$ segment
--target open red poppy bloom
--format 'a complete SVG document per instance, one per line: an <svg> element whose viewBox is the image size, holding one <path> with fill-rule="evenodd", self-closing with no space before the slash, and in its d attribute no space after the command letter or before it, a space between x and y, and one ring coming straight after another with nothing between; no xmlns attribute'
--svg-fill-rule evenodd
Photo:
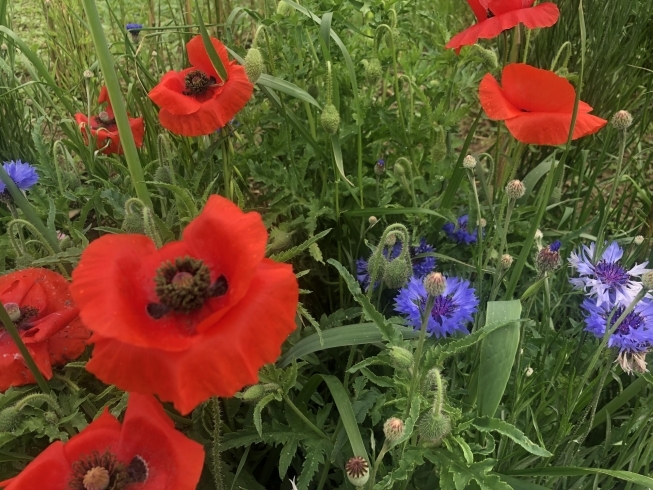
<svg viewBox="0 0 653 490"><path fill-rule="evenodd" d="M56 441L29 463L20 474L9 480L0 483L7 490L86 490L95 489L128 490L194 490L199 482L204 458L204 449L200 444L187 438L174 428L174 424L166 415L159 403L153 397L131 393L123 425L105 409L104 413L81 432L65 443Z"/></svg>
<svg viewBox="0 0 653 490"><path fill-rule="evenodd" d="M184 136L195 136L208 135L225 126L247 103L252 95L253 87L243 67L234 61L229 61L227 49L218 39L210 38L227 72L228 78L226 82L222 80L213 66L204 45L202 38L198 35L187 43L187 52L191 67L179 72L170 71L164 75L159 84L150 91L149 96L160 108L159 116L161 124L171 132Z"/></svg>
<svg viewBox="0 0 653 490"><path fill-rule="evenodd" d="M502 73L502 88L491 74L487 74L480 83L479 94L481 105L490 119L504 121L511 134L522 143L541 145L560 145L566 143L570 129L576 94L574 88L567 79L549 71L518 63L506 66ZM587 103L580 101L573 133L573 140L595 133L605 125L607 121L589 114L593 109Z"/></svg>
<svg viewBox="0 0 653 490"><path fill-rule="evenodd" d="M231 396L243 387L256 382L259 367L277 360L282 342L295 328L294 318L298 301L298 285L291 266L264 258L267 232L258 213L244 213L229 200L219 196L211 196L201 214L187 226L180 241L168 243L158 250L148 237L141 235L106 235L92 242L83 253L79 265L73 273L72 293L79 306L82 320L93 332L94 352L86 368L99 378L124 390L157 395L163 400L172 401L179 412L186 413L211 396Z"/></svg>
<svg viewBox="0 0 653 490"><path fill-rule="evenodd" d="M454 36L445 47L452 48L459 52L462 46L473 45L480 39L490 39L495 37L505 30L511 29L521 23L530 29L550 27L557 22L559 15L558 7L553 2L546 2L533 7L534 0L466 0L478 19L476 24Z"/></svg>
<svg viewBox="0 0 653 490"><path fill-rule="evenodd" d="M120 142L120 138L113 111L108 95L107 89L103 85L98 100L100 104L106 103L105 110L101 112L96 116L92 117L90 122L87 116L81 113L75 114L75 119L82 133L87 144L88 144L86 127L88 127L92 136L96 139L97 148L103 148L103 153L108 154L122 154L123 150ZM139 148L143 145L144 129L143 117L137 118L129 118L130 127L137 147Z"/></svg>
<svg viewBox="0 0 653 490"><path fill-rule="evenodd" d="M42 374L49 380L52 376L52 365L61 365L80 356L84 350L90 333L82 324L69 292L69 282L62 276L46 269L31 268L0 276L0 300L16 326L27 348ZM0 391L4 392L8 387L36 383L23 358L8 332L0 325Z"/></svg>

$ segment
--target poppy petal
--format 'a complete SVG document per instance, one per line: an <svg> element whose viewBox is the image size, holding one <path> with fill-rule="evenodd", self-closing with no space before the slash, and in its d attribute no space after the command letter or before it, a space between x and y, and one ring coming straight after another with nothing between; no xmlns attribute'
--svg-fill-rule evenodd
<svg viewBox="0 0 653 490"><path fill-rule="evenodd" d="M84 352L91 333L82 323L78 318L69 325L48 339L48 350L50 358L49 361L51 365L61 365L77 358Z"/></svg>
<svg viewBox="0 0 653 490"><path fill-rule="evenodd" d="M121 425L118 420L114 417L105 409L102 414L81 432L70 439L65 445L64 453L70 465L77 461L96 452L103 454L111 449L116 450L120 441Z"/></svg>
<svg viewBox="0 0 653 490"><path fill-rule="evenodd" d="M487 17L487 5L483 5L483 3L479 0L467 0L470 7L479 21L485 20Z"/></svg>
<svg viewBox="0 0 653 490"><path fill-rule="evenodd" d="M178 72L172 71L168 71L162 78L159 84L154 87L148 94L151 100L159 106L163 110L175 115L187 115L196 113L201 107L201 103L194 98L183 94L186 89L183 77Z"/></svg>
<svg viewBox="0 0 653 490"><path fill-rule="evenodd" d="M0 392L3 392L13 386L20 386L35 383L35 379L8 333L4 332L0 342ZM52 370L49 360L48 347L46 343L39 343L26 346L29 352L36 364L40 372L49 380L52 376Z"/></svg>
<svg viewBox="0 0 653 490"><path fill-rule="evenodd" d="M187 351L174 353L142 348L102 338L96 339L93 355L86 368L100 379L116 385L124 390L147 394L152 393L158 395L162 400L171 401L181 413L187 414L200 403L212 396L231 396L244 386L257 382L257 370L264 364L274 362L280 353L280 345L295 328L294 316L298 297L298 286L290 265L277 263L264 258L246 294L241 301L242 307L234 307L218 322L205 331Z"/></svg>
<svg viewBox="0 0 653 490"><path fill-rule="evenodd" d="M550 2L546 2L533 7L510 11L481 21L456 35L447 43L446 48L458 49L464 46L475 44L480 39L490 39L495 37L505 30L510 29L521 23L530 29L546 27L550 27L557 22L559 15L559 11L557 6Z"/></svg>
<svg viewBox="0 0 653 490"><path fill-rule="evenodd" d="M70 466L65 457L64 448L64 443L57 441L49 446L18 475L11 479L0 482L0 486L7 490L40 490L44 488L44 482L47 482L48 488L55 489L67 489L71 473Z"/></svg>
<svg viewBox="0 0 653 490"><path fill-rule="evenodd" d="M573 109L575 98L575 90L569 81L551 71L537 68L523 63L514 63L505 67L502 73L502 85L505 96L515 107L529 112L570 113Z"/></svg>
<svg viewBox="0 0 653 490"><path fill-rule="evenodd" d="M144 460L148 468L147 487L159 490L195 490L200 478L205 456L203 446L175 430L173 423L163 410L160 404L151 396L130 393L128 406L123 424L118 459L124 461L131 461L136 455Z"/></svg>
<svg viewBox="0 0 653 490"><path fill-rule="evenodd" d="M221 80L211 61L207 51L206 51L203 40L201 35L197 35L188 42L186 46L189 61L192 66L201 70L207 74L216 78L216 80ZM217 39L211 37L211 41L225 68L228 70L229 62L228 53L226 47ZM229 73L229 78L231 77L231 73Z"/></svg>
<svg viewBox="0 0 653 490"><path fill-rule="evenodd" d="M489 73L484 76L479 87L479 99L484 110L490 119L497 120L505 120L522 114L522 111L513 105L507 98L504 92L494 77Z"/></svg>
<svg viewBox="0 0 653 490"><path fill-rule="evenodd" d="M525 113L517 117L505 121L506 126L512 135L519 141L527 144L548 145L560 145L566 143L571 123L571 114L549 113ZM578 113L573 135L573 140L595 133L605 125L608 121L589 114Z"/></svg>
<svg viewBox="0 0 653 490"><path fill-rule="evenodd" d="M134 139L137 148L141 148L143 143L144 133L145 129L144 126L144 122L142 117L138 118L129 118L129 122Z"/></svg>

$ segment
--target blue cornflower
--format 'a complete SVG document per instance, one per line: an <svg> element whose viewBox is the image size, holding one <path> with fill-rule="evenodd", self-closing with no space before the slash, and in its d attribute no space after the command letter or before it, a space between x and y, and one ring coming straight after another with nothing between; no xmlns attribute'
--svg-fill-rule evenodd
<svg viewBox="0 0 653 490"><path fill-rule="evenodd" d="M578 289L582 289L588 292L590 296L595 297L599 308L603 303L624 302L628 303L641 289L641 283L631 280L647 272L646 266L648 262L637 264L628 271L618 263L623 255L623 249L615 242L610 243L596 263L594 259L596 245L593 241L588 247L584 245L576 252L572 252L569 259L570 265L577 270L580 277L569 280Z"/></svg>
<svg viewBox="0 0 653 490"><path fill-rule="evenodd" d="M423 237L417 246L411 247L409 251L413 270L413 275L419 278L423 277L434 270L436 265L436 258L431 256L415 259L414 256L435 251L434 247L428 244ZM368 268L368 261L361 258L356 260L357 278L366 291L369 287L370 280ZM389 261L397 258L401 253L402 247L401 242L397 241L391 248L384 248L383 254ZM381 276L376 279L380 280Z"/></svg>
<svg viewBox="0 0 653 490"><path fill-rule="evenodd" d="M627 315L610 337L607 346L616 347L622 352L626 351L630 353L645 352L653 345L653 301L645 298L638 302L633 311ZM600 338L605 334L606 328L611 329L627 307L630 301L621 300L614 303L610 302L602 302L600 306L595 298L586 298L580 306L586 311L585 322L586 326L585 330ZM610 323L608 328L608 320L612 314Z"/></svg>
<svg viewBox="0 0 653 490"><path fill-rule="evenodd" d="M470 233L468 230L468 215L466 214L458 218L457 222L457 226L453 223L446 223L442 228L450 240L451 240L457 243L461 243L469 245L477 242L477 226Z"/></svg>
<svg viewBox="0 0 653 490"><path fill-rule="evenodd" d="M471 287L469 281L455 277L448 278L444 294L435 297L435 302L428 319L427 328L428 333L437 337L443 337L459 332L469 334L466 325L473 320L472 315L476 312L479 302L475 294L475 289ZM413 277L405 288L401 289L395 299L395 311L405 316L407 324L417 329L421 328L421 318L422 312L426 305L428 295L422 280Z"/></svg>
<svg viewBox="0 0 653 490"><path fill-rule="evenodd" d="M126 24L126 30L132 34L134 34L138 35L143 28L144 27L142 24L136 23L130 23Z"/></svg>
<svg viewBox="0 0 653 490"><path fill-rule="evenodd" d="M379 159L376 163L374 169L375 174L379 176L385 173L386 168L384 159Z"/></svg>
<svg viewBox="0 0 653 490"><path fill-rule="evenodd" d="M38 182L39 177L34 167L28 163L24 163L20 160L3 162L3 168L14 182L18 188L24 191L28 190ZM4 193L6 190L6 185L0 180L0 193Z"/></svg>

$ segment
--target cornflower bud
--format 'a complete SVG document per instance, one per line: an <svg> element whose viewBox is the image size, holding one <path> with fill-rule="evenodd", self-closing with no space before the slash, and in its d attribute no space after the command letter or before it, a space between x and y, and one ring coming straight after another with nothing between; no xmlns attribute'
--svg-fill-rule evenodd
<svg viewBox="0 0 653 490"><path fill-rule="evenodd" d="M641 276L642 284L643 287L648 290L653 290L653 270L646 272Z"/></svg>
<svg viewBox="0 0 653 490"><path fill-rule="evenodd" d="M519 199L524 196L526 189L523 183L519 180L516 179L509 182L504 190L510 199L515 200Z"/></svg>
<svg viewBox="0 0 653 490"><path fill-rule="evenodd" d="M532 375L534 371L530 366L525 369L525 376L528 377L532 376Z"/></svg>
<svg viewBox="0 0 653 490"><path fill-rule="evenodd" d="M482 218L476 223L479 224L480 224L481 228L485 228L487 226L487 222L486 219Z"/></svg>
<svg viewBox="0 0 653 490"><path fill-rule="evenodd" d="M441 273L437 272L430 272L424 279L423 283L426 290L429 295L435 297L442 295L445 292L447 284L446 279Z"/></svg>
<svg viewBox="0 0 653 490"><path fill-rule="evenodd" d="M477 164L477 160L471 155L467 155L463 160L462 164L465 169L473 170L476 166Z"/></svg>
<svg viewBox="0 0 653 490"><path fill-rule="evenodd" d="M87 79L91 79L94 76L92 71L90 70L85 70L83 73L83 77Z"/></svg>
<svg viewBox="0 0 653 490"><path fill-rule="evenodd" d="M636 245L641 245L644 241L644 237L641 235L637 235L634 239L635 246Z"/></svg>
<svg viewBox="0 0 653 490"><path fill-rule="evenodd" d="M513 262L513 258L511 255L507 254L503 254L500 260L501 267L504 269L509 269Z"/></svg>
<svg viewBox="0 0 653 490"><path fill-rule="evenodd" d="M561 264L561 260L559 252L561 244L558 240L541 249L538 253L536 259L536 266L539 272L543 274L544 273L553 271L559 268Z"/></svg>
<svg viewBox="0 0 653 490"><path fill-rule="evenodd" d="M348 460L345 466L347 476L351 484L357 487L363 487L367 482L369 478L369 465L365 458L356 455Z"/></svg>
<svg viewBox="0 0 653 490"><path fill-rule="evenodd" d="M617 130L624 131L632 125L633 121L632 115L627 111L621 110L614 114L611 120L611 123Z"/></svg>
<svg viewBox="0 0 653 490"><path fill-rule="evenodd" d="M377 218L374 216L370 216L368 219L370 226L374 226L375 225L378 223L378 218Z"/></svg>
<svg viewBox="0 0 653 490"><path fill-rule="evenodd" d="M383 429L386 440L391 443L397 441L403 437L405 430L404 422L400 419L396 417L392 417L387 420L384 424Z"/></svg>
<svg viewBox="0 0 653 490"><path fill-rule="evenodd" d="M340 122L340 116L338 111L333 104L326 104L324 108L320 117L320 121L323 128L327 133L333 135L337 133Z"/></svg>
<svg viewBox="0 0 653 490"><path fill-rule="evenodd" d="M261 53L258 49L254 47L248 50L244 62L244 66L247 76L252 83L256 83L259 78L263 72L264 62Z"/></svg>
<svg viewBox="0 0 653 490"><path fill-rule="evenodd" d="M374 169L375 174L379 176L384 174L386 170L385 162L383 159L379 159L376 163Z"/></svg>

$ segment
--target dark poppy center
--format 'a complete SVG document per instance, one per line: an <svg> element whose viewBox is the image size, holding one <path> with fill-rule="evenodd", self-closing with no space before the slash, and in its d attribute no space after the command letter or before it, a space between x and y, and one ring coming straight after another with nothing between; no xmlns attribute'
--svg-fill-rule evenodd
<svg viewBox="0 0 653 490"><path fill-rule="evenodd" d="M115 118L111 117L108 112L102 110L99 115L94 118L96 127L109 128L115 126L116 124Z"/></svg>
<svg viewBox="0 0 653 490"><path fill-rule="evenodd" d="M188 73L185 77L185 86L184 95L193 95L191 96L201 95L207 92L209 88L217 84L217 82L215 78L206 74L202 71L197 69Z"/></svg>
<svg viewBox="0 0 653 490"><path fill-rule="evenodd" d="M628 283L629 277L628 272L617 263L611 263L601 260L595 267L596 276L605 284L612 287L617 287L624 286Z"/></svg>
<svg viewBox="0 0 653 490"><path fill-rule="evenodd" d="M70 490L126 490L133 484L145 482L149 475L148 466L144 459L139 456L135 456L127 467L117 459L114 454L107 452L101 455L97 451L72 464L73 476L69 484Z"/></svg>
<svg viewBox="0 0 653 490"><path fill-rule="evenodd" d="M491 18L495 16L489 8L487 10L487 19Z"/></svg>
<svg viewBox="0 0 653 490"><path fill-rule="evenodd" d="M187 314L202 308L207 298L220 296L226 294L228 287L227 279L222 275L213 283L211 283L210 270L201 260L188 257L174 259L174 263L169 261L162 264L157 271L154 279L155 285L155 291L159 299L159 303L148 303L147 310L151 317L157 319L171 311Z"/></svg>

